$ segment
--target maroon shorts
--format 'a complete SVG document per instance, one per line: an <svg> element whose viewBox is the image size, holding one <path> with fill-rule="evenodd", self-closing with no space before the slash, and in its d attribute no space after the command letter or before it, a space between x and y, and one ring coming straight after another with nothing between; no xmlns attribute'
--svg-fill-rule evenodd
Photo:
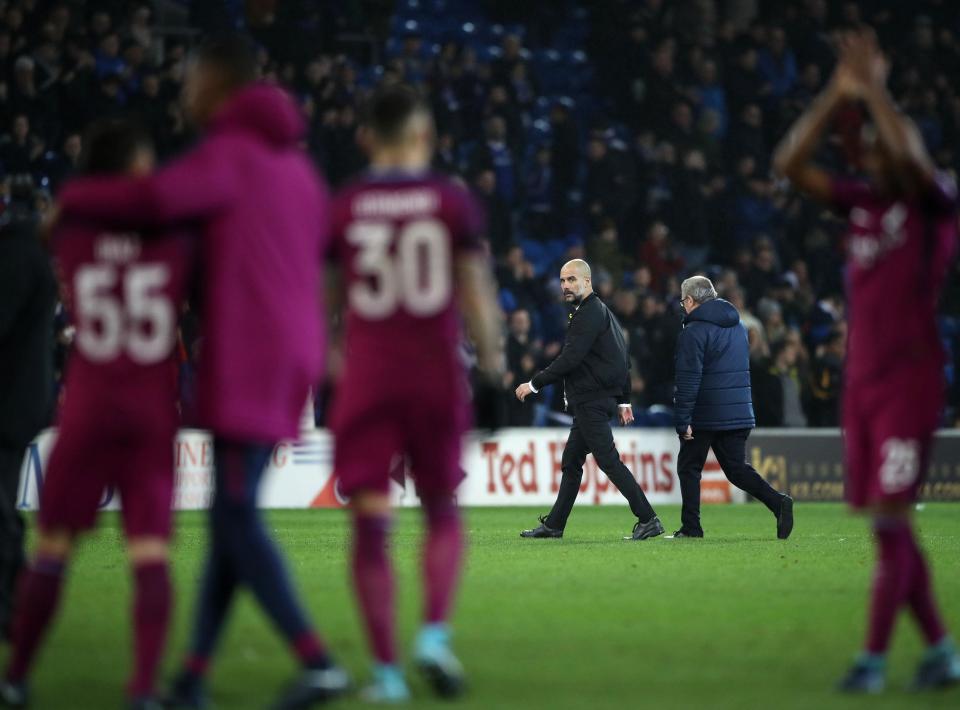
<svg viewBox="0 0 960 710"><path fill-rule="evenodd" d="M847 476L846 483L846 499L853 508L861 508L885 502L911 503L917 499L927 472L933 435L938 427L943 407L943 370L935 364L892 373L875 382L848 385L844 397L843 419Z"/></svg>
<svg viewBox="0 0 960 710"><path fill-rule="evenodd" d="M74 420L62 425L50 457L40 496L39 527L46 531L61 529L77 532L89 529L94 525L99 507L107 502L107 495L119 495L124 529L128 537L158 537L169 539L171 533L174 480L174 431L165 436L147 428L121 431L95 431Z"/></svg>
<svg viewBox="0 0 960 710"><path fill-rule="evenodd" d="M339 391L332 419L331 429L335 439L334 469L341 493L349 497L361 491L389 493L391 474L405 456L418 493L422 497L453 494L464 478L460 462L463 437L469 424L469 416L466 405L450 400L449 391L433 398L427 392L416 398L399 398L393 401L380 396L351 398L350 389Z"/></svg>

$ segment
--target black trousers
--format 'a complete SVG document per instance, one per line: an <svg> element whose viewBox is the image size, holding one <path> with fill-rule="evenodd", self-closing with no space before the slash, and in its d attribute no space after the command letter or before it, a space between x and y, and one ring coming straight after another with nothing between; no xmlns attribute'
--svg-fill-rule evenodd
<svg viewBox="0 0 960 710"><path fill-rule="evenodd" d="M554 529L564 529L578 494L583 474L583 465L588 452L593 454L599 467L627 500L634 515L643 522L650 520L655 514L638 483L629 470L623 463L615 446L610 421L616 415L618 406L614 397L577 404L572 407L574 420L562 457L562 476L557 499L546 521L546 525Z"/></svg>
<svg viewBox="0 0 960 710"><path fill-rule="evenodd" d="M24 562L23 542L24 538L24 526L22 518L17 509L17 496L19 484L19 475L25 452L22 448L11 449L0 446L0 636L6 632L12 616L16 581Z"/></svg>
<svg viewBox="0 0 960 710"><path fill-rule="evenodd" d="M778 514L783 495L772 488L746 460L746 442L751 429L742 429L727 431L695 431L692 440L680 439L681 445L677 464L682 498L681 524L684 531L702 533L700 521L700 485L702 470L711 446L725 475L730 482L760 501L774 514Z"/></svg>

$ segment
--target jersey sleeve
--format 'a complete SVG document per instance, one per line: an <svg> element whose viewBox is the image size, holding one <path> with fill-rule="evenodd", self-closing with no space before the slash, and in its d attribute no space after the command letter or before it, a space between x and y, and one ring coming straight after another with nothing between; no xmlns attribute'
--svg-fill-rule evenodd
<svg viewBox="0 0 960 710"><path fill-rule="evenodd" d="M949 215L957 212L958 198L956 181L947 173L940 171L936 171L930 184L924 196L926 203L932 212L942 215Z"/></svg>
<svg viewBox="0 0 960 710"><path fill-rule="evenodd" d="M845 213L854 207L867 201L872 193L870 186L864 181L851 178L835 177L830 180L830 203L834 210L840 213Z"/></svg>
<svg viewBox="0 0 960 710"><path fill-rule="evenodd" d="M479 251L482 247L482 237L485 231L486 223L486 218L482 208L477 200L466 189L455 187L451 190L452 200L452 210L451 221L454 228L454 246L457 251Z"/></svg>

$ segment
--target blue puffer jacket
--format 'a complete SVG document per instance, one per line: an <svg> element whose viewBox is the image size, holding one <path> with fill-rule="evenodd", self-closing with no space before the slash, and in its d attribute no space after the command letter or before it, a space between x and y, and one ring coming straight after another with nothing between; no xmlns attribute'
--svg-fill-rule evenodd
<svg viewBox="0 0 960 710"><path fill-rule="evenodd" d="M715 431L751 428L755 426L749 367L749 348L746 330L741 324L739 313L733 305L722 299L715 299L701 305L685 317L683 329L678 338L676 352L675 394L674 401L676 431L683 434L689 424L694 430Z"/></svg>

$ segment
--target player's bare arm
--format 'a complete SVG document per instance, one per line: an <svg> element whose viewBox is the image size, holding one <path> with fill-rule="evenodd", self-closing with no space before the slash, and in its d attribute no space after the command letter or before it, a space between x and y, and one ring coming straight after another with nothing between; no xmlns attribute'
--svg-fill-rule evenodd
<svg viewBox="0 0 960 710"><path fill-rule="evenodd" d="M502 345L502 315L497 304L493 285L485 257L478 254L470 254L459 257L456 267L460 293L460 305L469 335L476 346L479 370L498 381L505 364Z"/></svg>
<svg viewBox="0 0 960 710"><path fill-rule="evenodd" d="M843 102L857 97L861 92L861 88L850 68L841 61L827 86L791 128L776 149L773 162L774 170L779 174L789 179L796 188L821 201L828 201L830 197L830 175L813 162L813 157L825 134L836 110Z"/></svg>
<svg viewBox="0 0 960 710"><path fill-rule="evenodd" d="M345 306L343 279L340 269L336 266L330 264L326 270L324 284L319 295L326 310L328 329L327 377L331 382L339 379L342 372L344 355L343 348L343 310Z"/></svg>
<svg viewBox="0 0 960 710"><path fill-rule="evenodd" d="M876 127L878 141L896 168L894 173L902 189L908 193L915 193L933 180L934 166L915 124L898 110L886 87L890 64L878 46L875 34L867 30L846 36L842 46L842 59L860 87L860 95Z"/></svg>

